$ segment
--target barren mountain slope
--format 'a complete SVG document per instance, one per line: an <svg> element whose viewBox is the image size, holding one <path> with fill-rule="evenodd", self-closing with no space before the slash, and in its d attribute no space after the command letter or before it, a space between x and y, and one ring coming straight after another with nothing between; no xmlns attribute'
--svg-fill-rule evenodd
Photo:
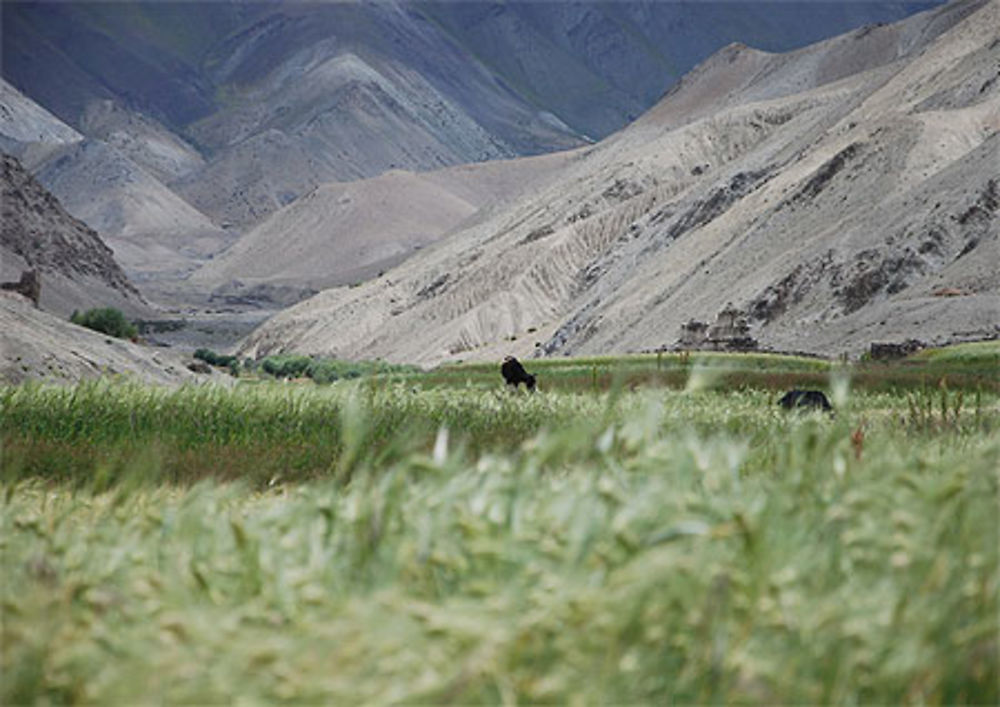
<svg viewBox="0 0 1000 707"><path fill-rule="evenodd" d="M191 127L192 135L215 151L209 168L177 183L177 190L216 221L239 225L253 223L319 183L367 178L392 169L425 170L459 163L515 156L520 149L489 132L416 70L378 56L324 52L311 47L288 59L290 64L259 79L259 84L243 89L236 107L223 111ZM581 144L568 129L562 128L563 136L554 130L546 142L552 147ZM274 105L285 107L276 116Z"/></svg>
<svg viewBox="0 0 1000 707"><path fill-rule="evenodd" d="M18 280L23 270L36 269L41 277L40 307L64 317L76 309L95 307L114 306L132 314L148 314L150 310L144 299L113 258L112 253L96 232L68 214L50 192L46 191L13 157L5 154L2 158L2 219L0 226L0 269L4 282Z"/></svg>
<svg viewBox="0 0 1000 707"><path fill-rule="evenodd" d="M101 141L87 139L54 151L31 169L37 178L62 201L69 212L103 234L118 260L130 275L138 280L177 275L193 269L205 257L222 249L233 239L196 209L179 197L151 174L113 146Z"/></svg>
<svg viewBox="0 0 1000 707"><path fill-rule="evenodd" d="M273 285L286 294L294 290L318 290L368 279L435 241L471 217L486 203L495 206L561 169L571 158L571 152L544 156L472 164L423 173L393 171L368 180L323 184L270 217L196 272L188 283L193 288L233 295L275 292Z"/></svg>
<svg viewBox="0 0 1000 707"><path fill-rule="evenodd" d="M205 161L197 150L159 122L143 114L126 108L111 100L95 100L88 104L80 120L82 131L89 137L107 143L166 185L204 167Z"/></svg>
<svg viewBox="0 0 1000 707"><path fill-rule="evenodd" d="M1000 285L997 274L1000 79L1000 2L958 2L889 26L851 33L784 56L733 46L706 61L638 123L603 142L565 170L561 181L442 241L377 280L357 288L329 290L273 318L245 341L244 353L293 350L433 363L452 358L487 358L506 350L520 355L630 351L674 345L687 319L711 320L729 301L750 313L754 334L763 345L821 352L860 351L872 340L995 335L1000 324Z"/></svg>
<svg viewBox="0 0 1000 707"><path fill-rule="evenodd" d="M84 137L4 80L0 79L0 149L21 159L29 152L41 155L58 146L79 141Z"/></svg>
<svg viewBox="0 0 1000 707"><path fill-rule="evenodd" d="M907 14L915 4L786 3L764 12L752 4L692 5L636 1L625 3L349 3L286 5L215 46L205 61L212 82L224 86L226 99L213 114L187 127L191 136L212 153L209 167L176 183L179 193L218 223L249 226L319 183L371 177L391 169L422 171L460 163L565 149L581 145L588 134L600 137L628 121L656 99L680 71L732 36L751 35L778 46L796 46L838 28Z"/></svg>
<svg viewBox="0 0 1000 707"><path fill-rule="evenodd" d="M474 206L412 173L393 171L372 179L355 182L324 184L272 215L218 258L205 265L192 278L192 286L203 285L215 291L237 293L264 284L316 291L365 279L398 262L474 212Z"/></svg>
<svg viewBox="0 0 1000 707"><path fill-rule="evenodd" d="M4 81L0 85L0 149L15 157L56 197L68 212L102 234L124 268L137 280L190 270L207 255L218 251L233 239L164 185L159 177L175 178L201 166L199 154L156 122L103 101L92 104L83 122L102 139L85 138Z"/></svg>

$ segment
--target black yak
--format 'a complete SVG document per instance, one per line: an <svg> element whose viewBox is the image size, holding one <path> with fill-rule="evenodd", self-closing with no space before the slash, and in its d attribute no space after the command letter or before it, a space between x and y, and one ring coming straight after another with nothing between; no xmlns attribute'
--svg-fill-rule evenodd
<svg viewBox="0 0 1000 707"><path fill-rule="evenodd" d="M527 373L521 363L513 356L505 357L501 366L501 373L507 384L516 388L523 382L529 391L535 391L536 379L534 375Z"/></svg>
<svg viewBox="0 0 1000 707"><path fill-rule="evenodd" d="M794 389L787 392L777 403L787 410L799 408L803 409L820 410L828 412L833 412L833 407L823 392L816 390L806 390Z"/></svg>

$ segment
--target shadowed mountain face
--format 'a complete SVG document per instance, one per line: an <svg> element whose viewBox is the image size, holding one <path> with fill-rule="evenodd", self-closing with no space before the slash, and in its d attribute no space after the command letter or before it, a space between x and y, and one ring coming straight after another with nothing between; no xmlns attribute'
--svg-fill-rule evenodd
<svg viewBox="0 0 1000 707"><path fill-rule="evenodd" d="M930 3L755 2L653 2L474 2L418 4L419 10L439 24L457 42L521 95L552 112L574 129L598 140L608 135L650 108L682 74L724 45L738 41L766 51L786 51L865 24L897 20L913 12L930 7Z"/></svg>
<svg viewBox="0 0 1000 707"><path fill-rule="evenodd" d="M446 360L638 351L676 344L688 319L712 322L729 304L746 315L753 335L766 347L827 353L860 352L872 342L916 337L933 342L1000 335L1000 81L1000 1L963 0L888 26L861 29L793 52L774 54L738 45L728 46L688 73L664 99L626 129L583 151L554 178L500 210L480 214L453 234L379 278L358 287L330 289L272 318L242 345L244 354L296 351L430 363Z"/></svg>
<svg viewBox="0 0 1000 707"><path fill-rule="evenodd" d="M3 281L17 280L22 271L32 269L40 274L42 285L40 303L41 308L65 316L74 310L114 305L134 314L148 314L149 307L132 282L127 278L98 234L65 211L60 203L27 172L15 158L3 154L0 182L2 186L2 225L0 231L0 257Z"/></svg>
<svg viewBox="0 0 1000 707"><path fill-rule="evenodd" d="M490 102L476 106L469 99L508 93L524 114L526 104L552 112L573 131L603 137L652 104L681 74L724 44L738 40L769 52L790 49L863 24L898 19L933 2L753 2L671 3L640 0L610 3L529 2L293 3L265 2L131 2L7 2L3 4L3 76L74 127L94 98L113 98L178 130L231 107L241 90L283 80L309 80L308 68L336 56L357 54L374 63L409 67L468 111L500 139L524 151L532 138L513 136L519 125L490 112Z"/></svg>
<svg viewBox="0 0 1000 707"><path fill-rule="evenodd" d="M564 149L606 136L648 108L683 72L727 42L740 40L767 50L784 50L865 23L898 19L926 3L877 2L672 3L640 0L608 3L517 2L367 3L189 2L3 2L3 77L88 138L106 139L112 126L118 148L219 227L241 231L323 182L369 178L393 169L420 171L463 163ZM165 161L156 149L166 141L185 157Z"/></svg>

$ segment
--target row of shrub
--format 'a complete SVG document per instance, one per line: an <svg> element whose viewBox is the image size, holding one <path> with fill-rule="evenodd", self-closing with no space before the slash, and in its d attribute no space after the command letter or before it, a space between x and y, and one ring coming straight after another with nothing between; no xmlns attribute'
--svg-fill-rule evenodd
<svg viewBox="0 0 1000 707"><path fill-rule="evenodd" d="M413 366L363 361L354 362L322 357L314 357L293 354L269 356L255 361L249 358L240 361L236 356L219 354L207 348L200 348L194 352L193 357L218 368L228 368L232 375L237 376L242 372L255 373L278 379L290 379L307 378L317 383L331 383L337 380L358 378L366 375L396 373L411 373L420 370Z"/></svg>
<svg viewBox="0 0 1000 707"><path fill-rule="evenodd" d="M302 355L273 355L255 362L254 366L265 373L278 379L308 378L317 383L329 383L342 379L352 379L375 374L398 373L409 373L418 371L416 367L381 362L361 361L345 361L333 358L313 357Z"/></svg>
<svg viewBox="0 0 1000 707"><path fill-rule="evenodd" d="M121 311L112 307L89 309L83 312L74 309L70 317L70 322L110 336L134 340L140 335L170 331L177 331L184 328L187 324L182 320L146 320L138 319L130 322Z"/></svg>
<svg viewBox="0 0 1000 707"><path fill-rule="evenodd" d="M215 367L228 368L230 372L233 376L238 376L240 372L241 368L239 360L236 356L219 354L207 348L200 348L194 351L193 357Z"/></svg>

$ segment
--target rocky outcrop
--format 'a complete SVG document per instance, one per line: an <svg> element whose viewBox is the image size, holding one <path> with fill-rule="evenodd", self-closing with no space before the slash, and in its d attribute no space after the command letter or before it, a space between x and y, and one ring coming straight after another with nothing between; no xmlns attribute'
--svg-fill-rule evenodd
<svg viewBox="0 0 1000 707"><path fill-rule="evenodd" d="M39 301L41 289L41 282L37 271L33 269L23 271L19 280L15 282L4 282L0 283L0 290L16 292L32 302L36 308L39 306Z"/></svg>
<svg viewBox="0 0 1000 707"><path fill-rule="evenodd" d="M705 322L692 319L682 325L681 330L681 335L677 343L678 348L686 350L697 350L704 346L707 336L709 325Z"/></svg>

